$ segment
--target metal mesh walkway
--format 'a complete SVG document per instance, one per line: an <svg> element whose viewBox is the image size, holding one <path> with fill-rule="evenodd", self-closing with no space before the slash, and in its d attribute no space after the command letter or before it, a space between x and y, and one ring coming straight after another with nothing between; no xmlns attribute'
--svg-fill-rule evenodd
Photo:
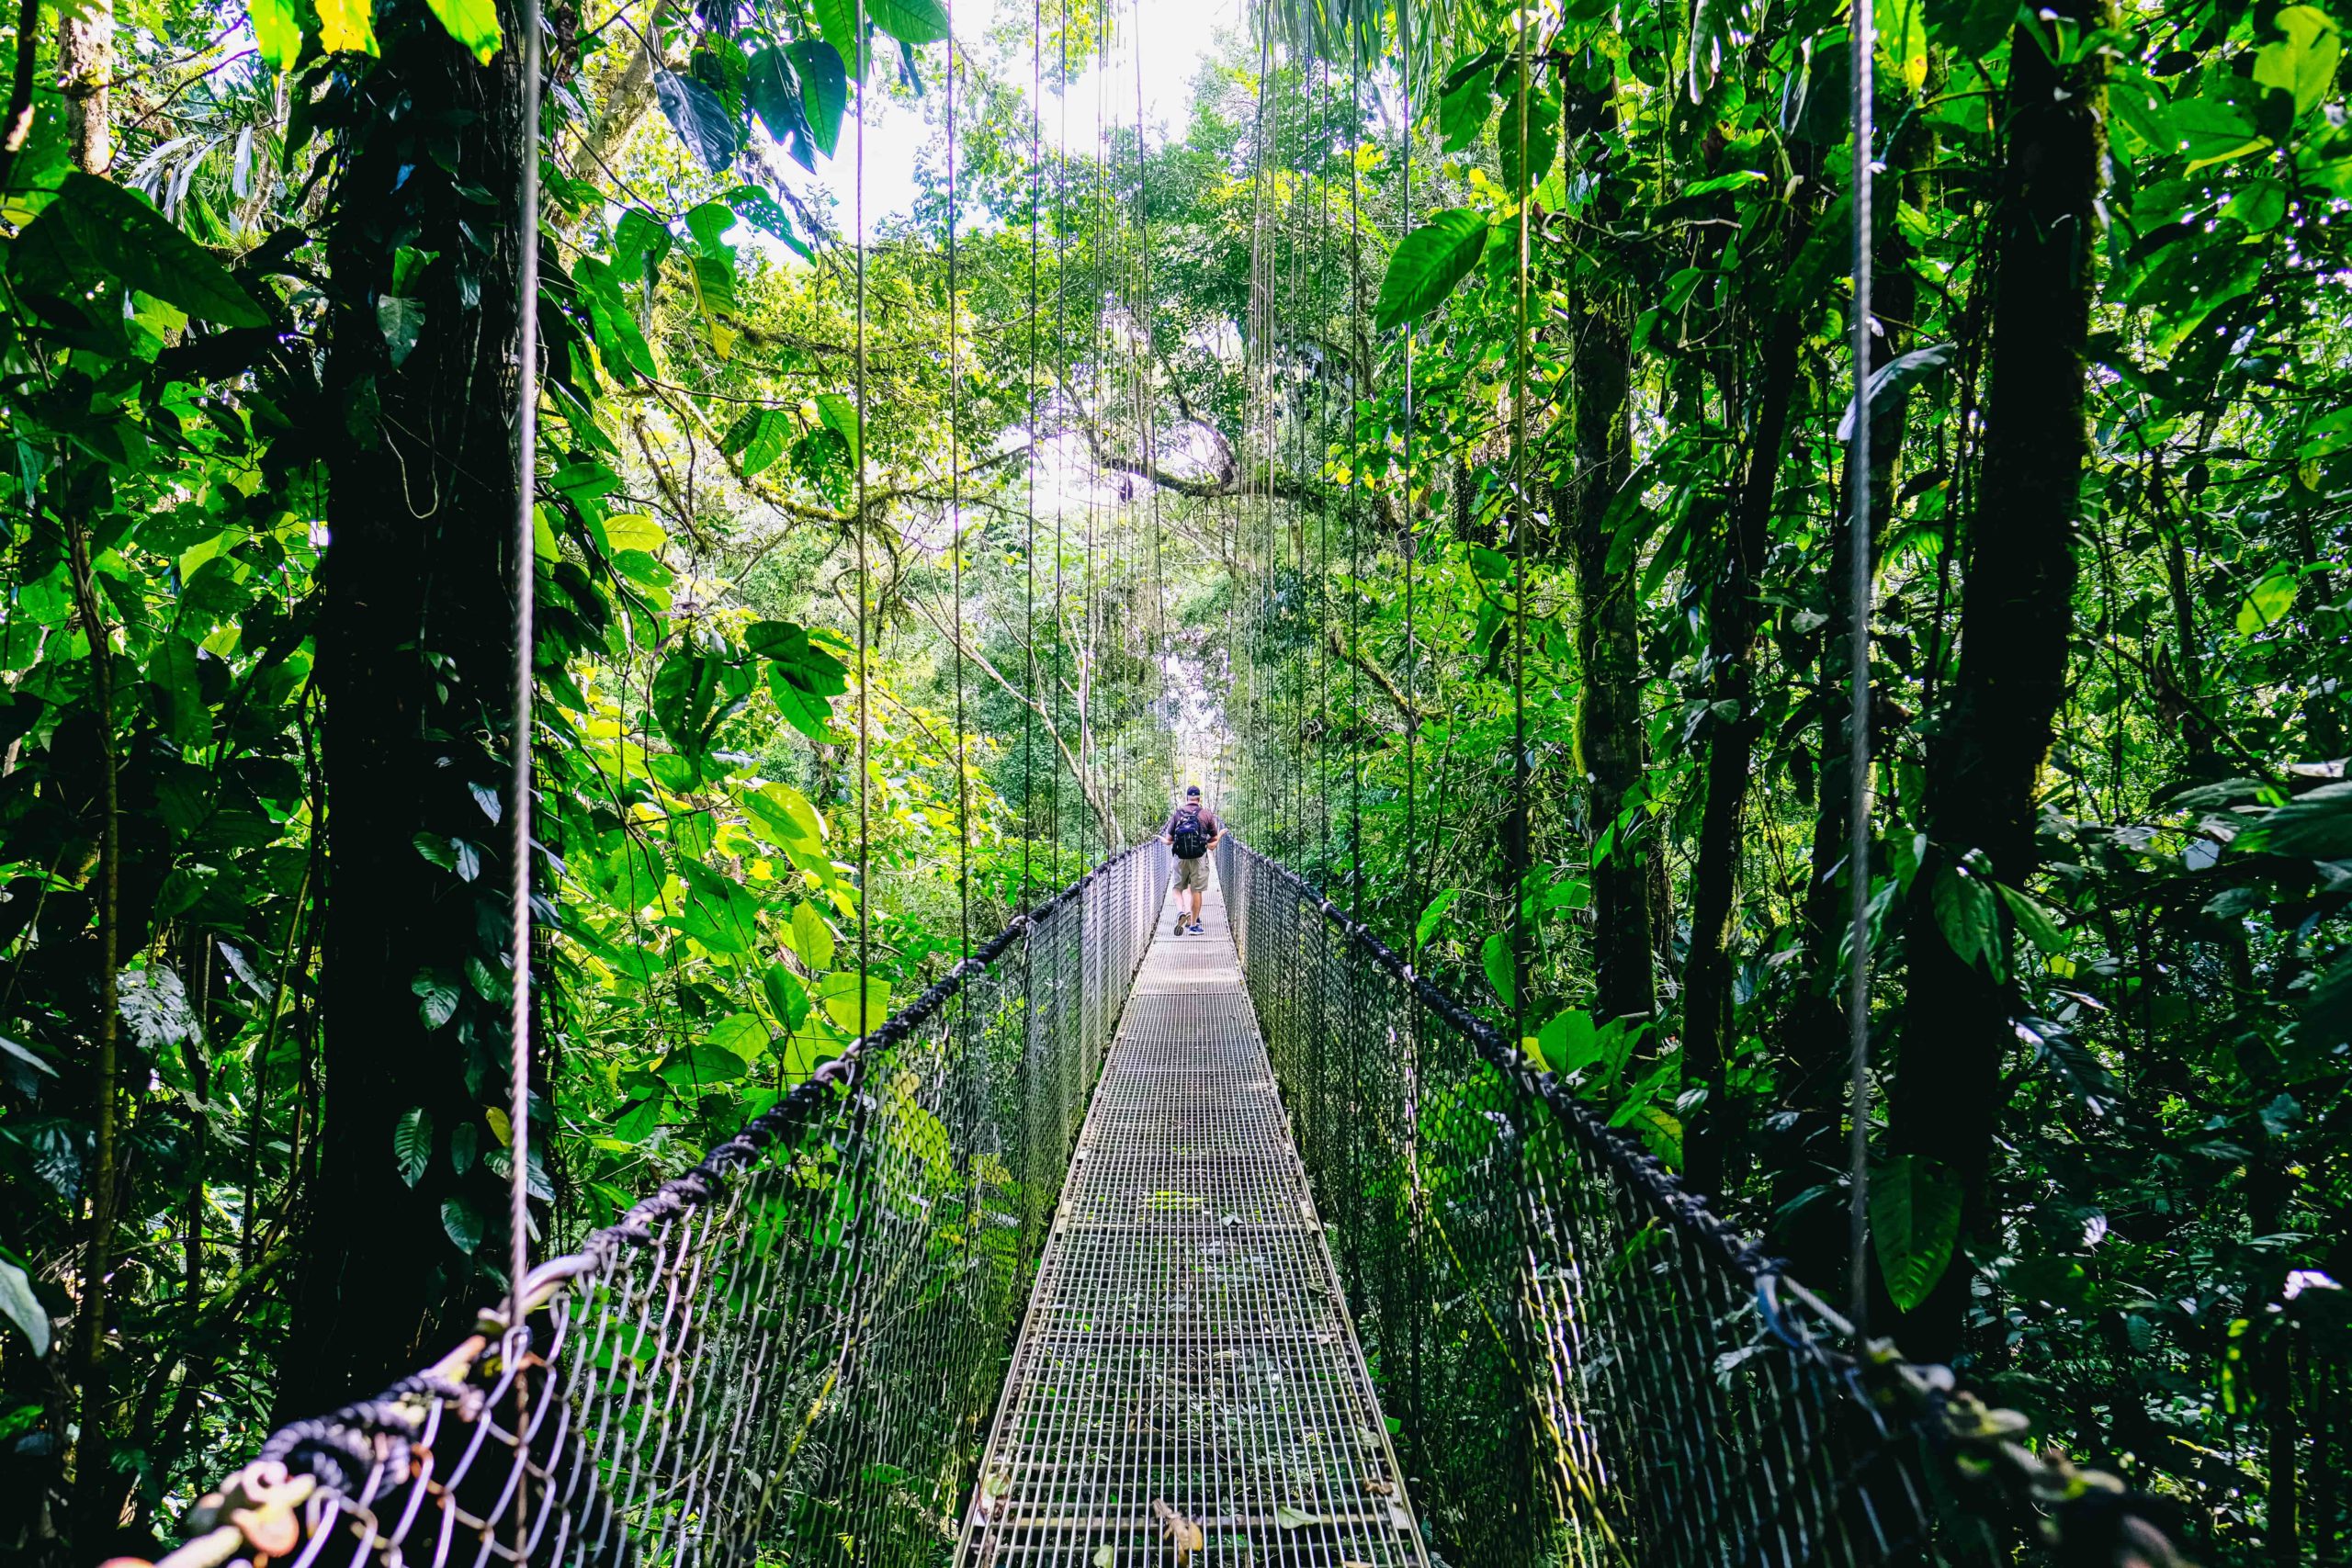
<svg viewBox="0 0 2352 1568"><path fill-rule="evenodd" d="M1172 936L1165 911L1081 1134L964 1532L958 1562L975 1568L1044 1563L1104 1568L1167 1562L1426 1568L1404 1489L1237 961L1220 892L1210 894L1200 935Z"/></svg>

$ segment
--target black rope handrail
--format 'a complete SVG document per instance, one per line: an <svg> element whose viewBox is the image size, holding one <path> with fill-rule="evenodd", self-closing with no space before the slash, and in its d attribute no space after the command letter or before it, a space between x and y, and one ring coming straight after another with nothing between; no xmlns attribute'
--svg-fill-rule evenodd
<svg viewBox="0 0 2352 1568"><path fill-rule="evenodd" d="M1869 1419L1883 1448L1917 1440L1939 1459L1937 1480L1973 1519L1999 1521L2028 1541L2039 1542L2055 1562L2094 1568L2190 1568L2180 1545L2178 1510L2160 1498L2132 1490L2111 1473L2035 1453L2023 1442L2031 1424L2022 1414L1996 1407L1963 1385L1949 1367L1911 1362L1888 1339L1861 1337L1843 1316L1784 1272L1781 1264L1718 1215L1634 1134L1611 1125L1557 1073L1533 1068L1496 1027L1430 980L1294 869L1252 849L1229 831L1219 849L1227 900L1247 904L1252 874L1265 873L1471 1047L1522 1106L1537 1102L1582 1151L1615 1177L1643 1211L1692 1242L1697 1252L1747 1296L1763 1328L1782 1350L1808 1363ZM1917 1551L1925 1561L1945 1562L1940 1540L1901 1540L1899 1535L1881 1541L1890 1551L1856 1561L1902 1561L1896 1551ZM1251 976L1252 989L1283 987L1283 977ZM1952 1524L1922 1517L1921 1529L1940 1537ZM1247 972L1254 948L1245 930L1241 938ZM1849 1482L1872 1461L1864 1459L1847 1474ZM1813 1561L1808 1557L1774 1557L1760 1561Z"/></svg>
<svg viewBox="0 0 2352 1568"><path fill-rule="evenodd" d="M530 1345L517 1365L503 1365L507 1303L481 1310L475 1331L439 1361L372 1398L279 1427L251 1461L187 1512L184 1542L156 1568L220 1568L228 1563L417 1562L628 1563L643 1555L637 1534L669 1532L672 1555L732 1558L792 1529L770 1495L804 1450L808 1429L782 1438L783 1461L739 1514L717 1525L664 1517L642 1527L623 1513L664 1514L668 1500L628 1496L640 1477L620 1474L586 1414L567 1407L619 1388L608 1366L592 1365L574 1401L540 1397L538 1385L582 1372L559 1363L586 1323L564 1318L571 1293L587 1289L609 1319L589 1339L605 1362L634 1333L633 1354L652 1342L671 1378L691 1380L702 1360L749 1359L739 1342L708 1348L726 1330L671 1322L678 1293L743 1264L678 1233L698 1212L752 1205L742 1189L811 1154L834 1163L834 1187L860 1181L845 1227L897 1198L886 1148L853 1170L876 1135L877 1100L930 1098L919 1110L939 1123L965 1112L972 1135L955 1159L967 1177L1016 1145L1035 1145L1015 1278L1035 1258L1082 1105L1170 880L1166 853L1152 840L1116 854L1019 917L888 1020L814 1068L771 1107L565 1255L533 1268L520 1293ZM857 1293L864 1256L807 1294L842 1321L844 1339L804 1425L813 1430L824 1412L874 1397L843 1373L874 1333L835 1298ZM1023 1292L998 1287L983 1332L948 1352L916 1348L966 1378L992 1356L989 1338L1007 1339ZM898 1499L825 1497L819 1507L920 1537ZM932 1292L971 1285L930 1258L946 1224L925 1213L912 1224ZM1009 1107L974 1111L978 1100L1008 1090L988 1081L994 1055L1017 1054L1019 1087ZM824 1201L786 1176L757 1201L768 1212ZM650 1287L636 1296L615 1281L632 1255L653 1255ZM974 1409L948 1412L944 1430L967 1427L993 1404L994 1387L974 1388ZM523 1432L498 1426L518 1386L532 1390ZM757 1307L730 1296L700 1303L707 1320ZM874 1089L866 1081L882 1062L900 1066L899 1083ZM514 1456L503 1475L478 1461L499 1450ZM649 1329L646 1303L666 1288L672 1294ZM679 1491L714 1490L707 1477L680 1476ZM988 1199L973 1198L966 1216L978 1229ZM646 1467L642 1450L623 1452L620 1469ZM927 1190L910 1196L915 1210L944 1202ZM930 1046L922 1072L906 1063L918 1045ZM875 1440L861 1429L840 1438L844 1446ZM888 1251L887 1237L863 1243L866 1254ZM751 1464L732 1451L715 1462Z"/></svg>

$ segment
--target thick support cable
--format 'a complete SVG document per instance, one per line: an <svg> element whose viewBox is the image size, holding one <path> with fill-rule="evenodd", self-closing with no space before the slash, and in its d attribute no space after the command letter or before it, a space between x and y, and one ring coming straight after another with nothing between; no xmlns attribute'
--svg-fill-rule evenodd
<svg viewBox="0 0 2352 1568"><path fill-rule="evenodd" d="M539 0L522 0L522 150L518 288L520 312L517 376L517 477L514 654L509 804L511 897L510 956L510 1206L508 1335L519 1344L524 1326L524 1284L529 1265L529 1095L532 913L530 904L532 820L536 555L535 502L539 338L538 329L541 17Z"/></svg>
<svg viewBox="0 0 2352 1568"><path fill-rule="evenodd" d="M1852 21L1853 227L1851 352L1855 413L1848 467L1850 543L1850 673L1848 879L1849 886L1848 1013L1850 1081L1849 1298L1855 1325L1867 1326L1868 1268L1871 956L1869 930L1871 811L1870 633L1873 586L1871 518L1871 419L1868 405L1872 313L1873 0L1852 0Z"/></svg>

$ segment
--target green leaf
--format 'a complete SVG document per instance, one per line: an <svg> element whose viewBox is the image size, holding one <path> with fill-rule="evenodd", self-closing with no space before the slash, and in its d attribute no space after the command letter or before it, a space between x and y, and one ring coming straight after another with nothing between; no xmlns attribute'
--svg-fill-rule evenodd
<svg viewBox="0 0 2352 1568"><path fill-rule="evenodd" d="M814 970L830 969L835 959L837 943L831 926L812 904L803 901L795 906L785 937L792 951Z"/></svg>
<svg viewBox="0 0 2352 1568"><path fill-rule="evenodd" d="M1093 1568L1116 1568L1117 1556L1115 1548L1113 1544L1106 1542L1098 1546L1091 1560Z"/></svg>
<svg viewBox="0 0 2352 1568"><path fill-rule="evenodd" d="M939 0L865 0L865 12L870 20L884 32L904 43L918 46L941 41L950 37L949 18Z"/></svg>
<svg viewBox="0 0 2352 1568"><path fill-rule="evenodd" d="M2011 912L2019 931L2038 948L2047 955L2065 953L2071 945L2053 912L2030 896L2003 885L1996 885L2000 897Z"/></svg>
<svg viewBox="0 0 2352 1568"><path fill-rule="evenodd" d="M480 1247L484 1231L481 1214L468 1199L461 1195L446 1199L441 1207L441 1215L446 1234L461 1253L470 1256Z"/></svg>
<svg viewBox="0 0 2352 1568"><path fill-rule="evenodd" d="M68 175L60 193L16 240L8 254L8 269L20 286L34 293L75 301L83 299L96 280L111 279L175 306L192 318L231 327L262 327L269 317L216 260L139 197L124 187L77 171Z"/></svg>
<svg viewBox="0 0 2352 1568"><path fill-rule="evenodd" d="M203 745L212 735L212 716L201 694L196 646L184 637L170 633L159 638L148 660L147 673L164 735L183 748Z"/></svg>
<svg viewBox="0 0 2352 1568"><path fill-rule="evenodd" d="M1407 236L1393 254L1384 277L1374 315L1374 329L1385 331L1419 318L1443 300L1477 263L1487 243L1490 226L1483 216L1467 208L1442 211Z"/></svg>
<svg viewBox="0 0 2352 1568"><path fill-rule="evenodd" d="M1604 1057L1602 1032L1595 1027L1589 1013L1571 1008L1561 1012L1541 1027L1536 1037L1544 1068L1559 1075L1569 1075Z"/></svg>
<svg viewBox="0 0 2352 1568"><path fill-rule="evenodd" d="M1464 73L1457 69L1441 93L1439 120L1442 149L1447 152L1460 152L1478 139L1493 108L1493 69L1491 63Z"/></svg>
<svg viewBox="0 0 2352 1568"><path fill-rule="evenodd" d="M751 223L782 242L805 259L812 259L812 252L797 233L782 206L765 191L755 186L742 186L729 192L725 198L741 220Z"/></svg>
<svg viewBox="0 0 2352 1568"><path fill-rule="evenodd" d="M1517 1006L1517 987L1514 961L1507 933L1498 931L1488 936L1481 946L1481 961L1485 975L1506 1010L1515 1010Z"/></svg>
<svg viewBox="0 0 2352 1568"><path fill-rule="evenodd" d="M2236 631L2243 636L2256 635L2282 620L2293 605L2298 588L2298 578L2292 570L2280 568L2274 570L2256 583L2248 592L2237 610L2234 623Z"/></svg>
<svg viewBox="0 0 2352 1568"><path fill-rule="evenodd" d="M832 45L851 74L863 83L865 73L865 53L858 26L857 0L811 0L822 38Z"/></svg>
<svg viewBox="0 0 2352 1568"><path fill-rule="evenodd" d="M803 94L786 51L770 45L754 52L747 63L744 87L745 104L779 144L805 168L815 171L813 128L808 121Z"/></svg>
<svg viewBox="0 0 2352 1568"><path fill-rule="evenodd" d="M379 297L376 309L378 325L386 344L390 362L396 368L404 364L419 339L424 321L424 310L421 301L401 296L385 295Z"/></svg>
<svg viewBox="0 0 2352 1568"><path fill-rule="evenodd" d="M1955 343L1942 342L1904 354L1873 373L1864 389L1868 405L1875 410L1883 400L1903 392L1941 371L1951 363L1956 352ZM1845 442L1852 440L1855 413L1854 401L1849 399L1837 431L1837 440Z"/></svg>
<svg viewBox="0 0 2352 1568"><path fill-rule="evenodd" d="M487 65L503 43L503 34L493 0L427 0L428 6L452 38L474 55L479 63Z"/></svg>
<svg viewBox="0 0 2352 1568"><path fill-rule="evenodd" d="M1289 1529L1325 1523L1325 1519L1320 1516L1302 1511L1285 1504L1278 1504L1274 1511L1275 1521L1280 1528Z"/></svg>
<svg viewBox="0 0 2352 1568"><path fill-rule="evenodd" d="M789 45L786 51L797 73L801 89L801 105L810 136L819 152L830 157L836 152L841 124L847 107L847 76L843 57L832 44L822 39L800 39Z"/></svg>
<svg viewBox="0 0 2352 1568"><path fill-rule="evenodd" d="M656 96L663 113L691 152L695 153L714 173L722 173L734 162L738 150L738 127L717 95L697 80L674 72L662 70L655 73Z"/></svg>
<svg viewBox="0 0 2352 1568"><path fill-rule="evenodd" d="M711 1028L704 1037L705 1041L747 1061L755 1059L766 1051L769 1043L769 1032L754 1012L745 1010L729 1014Z"/></svg>
<svg viewBox="0 0 2352 1568"><path fill-rule="evenodd" d="M2232 846L2235 851L2262 852L2322 861L2352 859L2352 783L2336 783L2316 788L2266 814L2256 826L2241 834Z"/></svg>
<svg viewBox="0 0 2352 1568"><path fill-rule="evenodd" d="M757 939L757 904L739 882L695 860L685 860L680 866L689 893L683 919L685 931L715 954L730 955L751 952Z"/></svg>
<svg viewBox="0 0 2352 1568"><path fill-rule="evenodd" d="M1416 925L1415 934L1416 945L1425 945L1438 928L1448 909L1460 896L1460 888L1449 888L1436 895L1420 914Z"/></svg>
<svg viewBox="0 0 2352 1568"><path fill-rule="evenodd" d="M322 48L328 53L355 52L374 56L380 52L372 28L372 0L312 0L320 20Z"/></svg>
<svg viewBox="0 0 2352 1568"><path fill-rule="evenodd" d="M772 784L741 796L740 803L752 829L770 844L797 853L822 853L824 835L814 807L800 792L786 784Z"/></svg>
<svg viewBox="0 0 2352 1568"><path fill-rule="evenodd" d="M1932 36L1962 56L1978 60L1992 51L2009 32L2016 19L2019 0L1930 0L1926 9L1928 28Z"/></svg>
<svg viewBox="0 0 2352 1568"><path fill-rule="evenodd" d="M1932 886L1932 901L1939 926L1954 953L1972 968L1982 963L1997 976L2001 967L1994 895L1985 883L1961 868L1948 866L1939 873Z"/></svg>
<svg viewBox="0 0 2352 1568"><path fill-rule="evenodd" d="M877 1028L888 1020L891 987L888 981L866 976L861 994L860 976L847 972L825 976L814 986L815 998L828 1018L842 1031L853 1035ZM864 998L864 1015L861 1019L860 998Z"/></svg>
<svg viewBox="0 0 2352 1568"><path fill-rule="evenodd" d="M2255 82L2285 92L2292 97L2298 116L2317 107L2334 82L2343 52L2342 37L2325 13L2310 6L2298 5L2281 8L2272 22L2282 39L2258 50L2252 73Z"/></svg>
<svg viewBox="0 0 2352 1568"><path fill-rule="evenodd" d="M425 1028L431 1032L446 1025L454 1015L460 997L459 987L455 982L432 971L418 971L412 982L412 992L420 998L419 1014Z"/></svg>
<svg viewBox="0 0 2352 1568"><path fill-rule="evenodd" d="M635 550L650 553L659 551L667 542L666 533L655 519L644 513L615 513L605 519L604 526L607 544L614 551Z"/></svg>
<svg viewBox="0 0 2352 1568"><path fill-rule="evenodd" d="M26 1271L12 1261L0 1258L0 1315L4 1315L25 1335L36 1358L46 1357L51 1345L50 1316L39 1300Z"/></svg>
<svg viewBox="0 0 2352 1568"><path fill-rule="evenodd" d="M434 1144L434 1125L430 1113L422 1107L411 1107L401 1114L396 1122L393 1134L393 1152L397 1168L405 1185L413 1188L421 1179L430 1161Z"/></svg>
<svg viewBox="0 0 2352 1568"><path fill-rule="evenodd" d="M1928 47L1925 0L1887 0L1876 13L1876 39L1893 73L1915 96L1925 89L1928 65Z"/></svg>
<svg viewBox="0 0 2352 1568"><path fill-rule="evenodd" d="M763 992L774 1015L789 1031L797 1031L806 1021L810 1004L807 990L798 978L781 964L768 965L762 977Z"/></svg>
<svg viewBox="0 0 2352 1568"><path fill-rule="evenodd" d="M1951 1263L1959 1233L1962 1194L1958 1178L1936 1160L1905 1154L1889 1161L1872 1175L1869 1201L1872 1243L1890 1297L1900 1311L1909 1312L1926 1300Z"/></svg>
<svg viewBox="0 0 2352 1568"><path fill-rule="evenodd" d="M658 1074L666 1081L680 1088L702 1087L736 1081L749 1075L749 1065L735 1054L709 1041L696 1041L674 1050L664 1058Z"/></svg>
<svg viewBox="0 0 2352 1568"><path fill-rule="evenodd" d="M280 73L293 67L301 45L301 20L291 0L248 0L247 12L260 56Z"/></svg>
<svg viewBox="0 0 2352 1568"><path fill-rule="evenodd" d="M816 393L815 400L822 423L839 434L848 448L853 468L862 463L862 417L857 405L848 397L836 393Z"/></svg>

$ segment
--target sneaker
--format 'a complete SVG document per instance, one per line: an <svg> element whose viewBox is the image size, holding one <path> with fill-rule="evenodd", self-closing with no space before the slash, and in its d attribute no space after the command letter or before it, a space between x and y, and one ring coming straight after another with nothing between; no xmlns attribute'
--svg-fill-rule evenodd
<svg viewBox="0 0 2352 1568"><path fill-rule="evenodd" d="M1180 916L1175 924L1171 934L1182 935L1186 933L1188 929L1185 920Z"/></svg>
<svg viewBox="0 0 2352 1568"><path fill-rule="evenodd" d="M1204 928L1199 922L1195 921L1189 926L1189 931L1193 934L1203 934Z"/></svg>

